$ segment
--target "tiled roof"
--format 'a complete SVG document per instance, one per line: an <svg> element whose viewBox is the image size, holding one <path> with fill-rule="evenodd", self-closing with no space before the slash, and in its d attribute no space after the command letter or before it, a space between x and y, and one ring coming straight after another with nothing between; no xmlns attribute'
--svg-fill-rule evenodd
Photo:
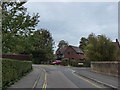
<svg viewBox="0 0 120 90"><path fill-rule="evenodd" d="M75 52L79 53L83 53L83 51L78 47L69 45L68 47L62 47L57 49L56 53L58 54L60 50L61 54L64 54L66 49L69 47L70 47L74 48L72 49L76 51Z"/></svg>
<svg viewBox="0 0 120 90"><path fill-rule="evenodd" d="M56 53L60 53L57 51L60 51L62 55L63 54L64 54L65 51L67 47L60 47L62 48L58 48L58 50L57 49Z"/></svg>
<svg viewBox="0 0 120 90"><path fill-rule="evenodd" d="M69 47L71 47L78 53L83 53L83 51L78 47L69 45L71 46Z"/></svg>

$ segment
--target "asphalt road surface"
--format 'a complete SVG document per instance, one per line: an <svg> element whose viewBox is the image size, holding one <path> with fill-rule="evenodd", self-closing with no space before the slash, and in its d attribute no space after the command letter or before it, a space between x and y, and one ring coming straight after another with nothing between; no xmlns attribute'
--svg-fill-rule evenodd
<svg viewBox="0 0 120 90"><path fill-rule="evenodd" d="M79 75L75 73L75 68L73 68L62 66L45 65L44 65L33 65L34 70L31 73L24 77L20 80L10 87L8 88L45 88L43 89L50 88L108 88L106 87L105 86L92 81Z"/></svg>

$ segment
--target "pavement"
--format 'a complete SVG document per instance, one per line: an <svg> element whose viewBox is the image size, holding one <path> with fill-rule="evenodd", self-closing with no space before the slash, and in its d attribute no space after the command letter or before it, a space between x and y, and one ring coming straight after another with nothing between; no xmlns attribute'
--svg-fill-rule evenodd
<svg viewBox="0 0 120 90"><path fill-rule="evenodd" d="M106 83L115 87L119 86L116 84L118 84L117 80L119 80L115 77L107 76L100 74L91 72L89 68L83 68L67 67L62 66L46 65L33 65L34 70L30 73L17 82L13 85L8 88L8 89L19 88L33 88L31 89L37 88L50 89L63 88L61 89L66 88L65 90L69 88L69 89L74 88L72 89L77 88L80 90L84 88L97 88L97 89L98 90L98 88L106 88L104 89L110 88L112 88L107 86L94 81L89 78L93 78L97 80L98 81L103 81L101 82Z"/></svg>
<svg viewBox="0 0 120 90"><path fill-rule="evenodd" d="M10 90L8 89L12 90L14 88L42 88L43 87L44 79L43 79L45 75L43 74L45 74L43 70L41 69L43 68L41 68L36 65L36 66L33 67L33 71L29 73L29 74L25 76L13 85L12 85L7 89Z"/></svg>
<svg viewBox="0 0 120 90"><path fill-rule="evenodd" d="M75 73L86 78L98 83L103 85L107 87L114 88L118 88L118 87L120 83L119 84L120 78L120 77L113 76L102 74L103 73L94 72L89 68L81 68L71 67L72 71L73 69Z"/></svg>

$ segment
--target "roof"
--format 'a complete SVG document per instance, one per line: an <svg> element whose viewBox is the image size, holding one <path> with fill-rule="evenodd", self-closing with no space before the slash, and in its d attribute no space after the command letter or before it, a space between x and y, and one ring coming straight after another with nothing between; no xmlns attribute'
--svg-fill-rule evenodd
<svg viewBox="0 0 120 90"><path fill-rule="evenodd" d="M78 47L69 45L69 47L72 47L75 51L75 52L79 53L83 53L83 51Z"/></svg>
<svg viewBox="0 0 120 90"><path fill-rule="evenodd" d="M67 48L68 47L60 47L62 48L58 48L56 52L57 54L59 50L60 51L62 55L63 53L64 55L64 53Z"/></svg>
<svg viewBox="0 0 120 90"><path fill-rule="evenodd" d="M57 51L60 51L62 55L63 54L64 54L66 49L69 47L72 47L75 52L79 53L83 53L83 52L80 48L75 46L70 45L67 47L62 47L57 49L56 54L60 52Z"/></svg>

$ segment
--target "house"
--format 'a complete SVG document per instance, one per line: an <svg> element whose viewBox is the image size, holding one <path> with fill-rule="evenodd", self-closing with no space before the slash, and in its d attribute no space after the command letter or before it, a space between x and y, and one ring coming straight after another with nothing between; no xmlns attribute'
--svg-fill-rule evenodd
<svg viewBox="0 0 120 90"><path fill-rule="evenodd" d="M61 60L63 57L64 59L64 54L66 49L67 49L68 46L62 46L62 47L57 49L56 54L56 59Z"/></svg>
<svg viewBox="0 0 120 90"><path fill-rule="evenodd" d="M68 58L70 60L75 60L79 62L80 61L81 61L85 60L83 51L78 47L69 45L70 46L58 48L57 52L56 50L57 59L66 58Z"/></svg>

